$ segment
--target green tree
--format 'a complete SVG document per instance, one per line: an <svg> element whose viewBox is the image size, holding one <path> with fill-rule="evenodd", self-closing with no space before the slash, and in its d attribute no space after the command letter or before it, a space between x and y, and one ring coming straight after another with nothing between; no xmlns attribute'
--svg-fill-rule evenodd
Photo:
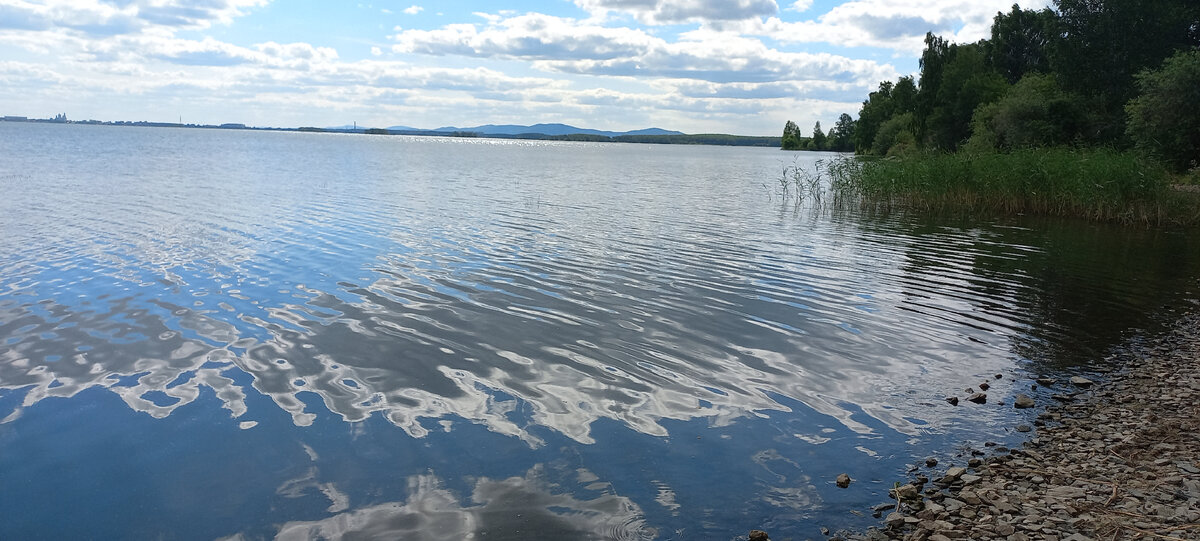
<svg viewBox="0 0 1200 541"><path fill-rule="evenodd" d="M1019 148L1052 146L1075 141L1083 129L1085 117L1077 97L1064 92L1052 75L1032 73L1027 75L1005 93L998 101L980 106L974 113L972 121L972 133L968 146L971 151L996 150L1009 150Z"/></svg>
<svg viewBox="0 0 1200 541"><path fill-rule="evenodd" d="M802 144L800 130L797 124L790 120L785 123L782 137L781 148L784 150L802 150Z"/></svg>
<svg viewBox="0 0 1200 541"><path fill-rule="evenodd" d="M1015 3L1009 13L997 13L993 20L990 39L987 43L987 56L989 64L1008 80L1013 85L1028 73L1046 73L1050 71L1049 53L1048 48L1057 28L1057 16L1053 11L1047 8L1038 11L1022 9Z"/></svg>
<svg viewBox="0 0 1200 541"><path fill-rule="evenodd" d="M866 153L872 150L875 137L879 128L886 120L892 116L894 107L891 99L891 95L894 85L891 81L884 81L879 84L878 90L870 93L860 109L858 122L852 139L857 152Z"/></svg>
<svg viewBox="0 0 1200 541"><path fill-rule="evenodd" d="M1055 0L1059 15L1056 36L1051 48L1051 65L1066 90L1096 99L1091 106L1097 115L1095 141L1103 143L1117 141L1124 133L1124 105L1136 95L1135 75L1143 70L1154 68L1176 51L1200 47L1200 3L1195 0Z"/></svg>
<svg viewBox="0 0 1200 541"><path fill-rule="evenodd" d="M923 128L923 138L918 138L925 146L950 151L954 151L970 137L972 115L979 106L996 100L1003 95L1008 86L1003 77L993 70L986 64L983 46L978 44L950 45L946 52L944 61L939 67L942 77L935 83L939 91L931 99L928 117L916 119L916 129L920 132ZM922 93L927 76L922 72Z"/></svg>
<svg viewBox="0 0 1200 541"><path fill-rule="evenodd" d="M919 92L915 81L912 76L904 76L897 81L892 90L891 97L893 105L893 115L908 112L916 113Z"/></svg>
<svg viewBox="0 0 1200 541"><path fill-rule="evenodd" d="M817 121L814 126L813 133L809 146L811 150L825 150L828 148L827 135L823 132L819 121Z"/></svg>
<svg viewBox="0 0 1200 541"><path fill-rule="evenodd" d="M842 113L834 127L830 133L829 149L839 152L855 151L854 142L854 135L856 128L856 123L852 117L848 114Z"/></svg>
<svg viewBox="0 0 1200 541"><path fill-rule="evenodd" d="M915 135L922 141L927 138L926 130L927 120L933 113L935 108L938 104L943 72L953 51L950 42L928 31L925 38L925 47L919 60L920 72L919 88L915 113L916 129Z"/></svg>
<svg viewBox="0 0 1200 541"><path fill-rule="evenodd" d="M1200 77L1200 51L1186 51L1175 54L1165 61L1159 69L1143 71L1135 77L1140 94L1126 105L1129 135L1138 147L1161 158L1177 172L1200 166Z"/></svg>

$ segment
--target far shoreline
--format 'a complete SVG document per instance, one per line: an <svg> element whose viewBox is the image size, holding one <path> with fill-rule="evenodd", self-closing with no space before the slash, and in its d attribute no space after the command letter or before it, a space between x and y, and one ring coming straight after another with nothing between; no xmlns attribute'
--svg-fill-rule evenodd
<svg viewBox="0 0 1200 541"><path fill-rule="evenodd" d="M61 124L72 125L165 128L239 130L250 131L320 133L367 135L389 135L458 138L475 138L612 143L766 147L780 148L782 140L781 136L749 136L725 134L633 134L610 136L584 133L564 134L524 133L512 134L469 131L415 130L399 130L359 127L342 129L338 128L322 128L305 126L292 128L284 127L256 127L238 123L226 123L221 125L141 121L99 121L95 120L75 121L60 119L35 119L23 117L0 117L0 123Z"/></svg>

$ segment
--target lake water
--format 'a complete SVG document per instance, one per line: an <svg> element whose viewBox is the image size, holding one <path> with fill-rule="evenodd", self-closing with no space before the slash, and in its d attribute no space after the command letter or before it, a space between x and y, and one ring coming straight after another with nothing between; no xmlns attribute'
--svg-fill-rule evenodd
<svg viewBox="0 0 1200 541"><path fill-rule="evenodd" d="M1029 389L1029 376L1093 371L1123 342L1197 303L1200 254L1196 235L1062 221L930 218L797 204L774 191L783 166L831 156L756 148L602 144L0 123L0 499L2 539L311 539L361 536L404 539L734 539L757 527L779 539L819 537L819 527L869 527L869 511L912 463L932 454L952 463L960 446L1020 442L1011 428L1034 415L997 404ZM950 406L942 398L989 380L989 404ZM856 479L847 490L832 483L842 471Z"/></svg>

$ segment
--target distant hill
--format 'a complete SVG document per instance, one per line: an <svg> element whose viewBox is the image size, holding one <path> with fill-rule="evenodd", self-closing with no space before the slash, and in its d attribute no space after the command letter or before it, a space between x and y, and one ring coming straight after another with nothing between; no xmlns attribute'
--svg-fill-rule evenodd
<svg viewBox="0 0 1200 541"><path fill-rule="evenodd" d="M551 136L574 135L581 134L608 137L616 137L624 135L683 135L682 132L653 128L624 132L616 132L581 128L569 125L557 123L546 123L546 124L522 125L496 125L492 124L470 127L462 127L446 126L431 130L423 130L402 126L394 126L387 129L394 131L428 131L448 133L455 132L471 132L483 135L513 135L536 134Z"/></svg>

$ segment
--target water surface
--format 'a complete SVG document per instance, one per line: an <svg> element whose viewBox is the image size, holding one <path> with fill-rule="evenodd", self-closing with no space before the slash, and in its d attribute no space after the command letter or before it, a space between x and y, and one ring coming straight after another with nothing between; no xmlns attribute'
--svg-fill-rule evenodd
<svg viewBox="0 0 1200 541"><path fill-rule="evenodd" d="M974 441L1017 442L1010 428L1025 414L994 404L1028 388L1022 377L1092 370L1124 340L1196 302L1200 253L1191 234L1028 219L943 219L797 205L774 187L784 166L830 156L773 149L572 143L0 123L0 485L0 538L329 539L354 533L405 539L732 539L752 528L814 538L820 526L867 526L872 519L848 513L880 502L911 461ZM987 406L952 407L941 399L987 379L993 384ZM849 490L832 486L842 471L857 479Z"/></svg>

